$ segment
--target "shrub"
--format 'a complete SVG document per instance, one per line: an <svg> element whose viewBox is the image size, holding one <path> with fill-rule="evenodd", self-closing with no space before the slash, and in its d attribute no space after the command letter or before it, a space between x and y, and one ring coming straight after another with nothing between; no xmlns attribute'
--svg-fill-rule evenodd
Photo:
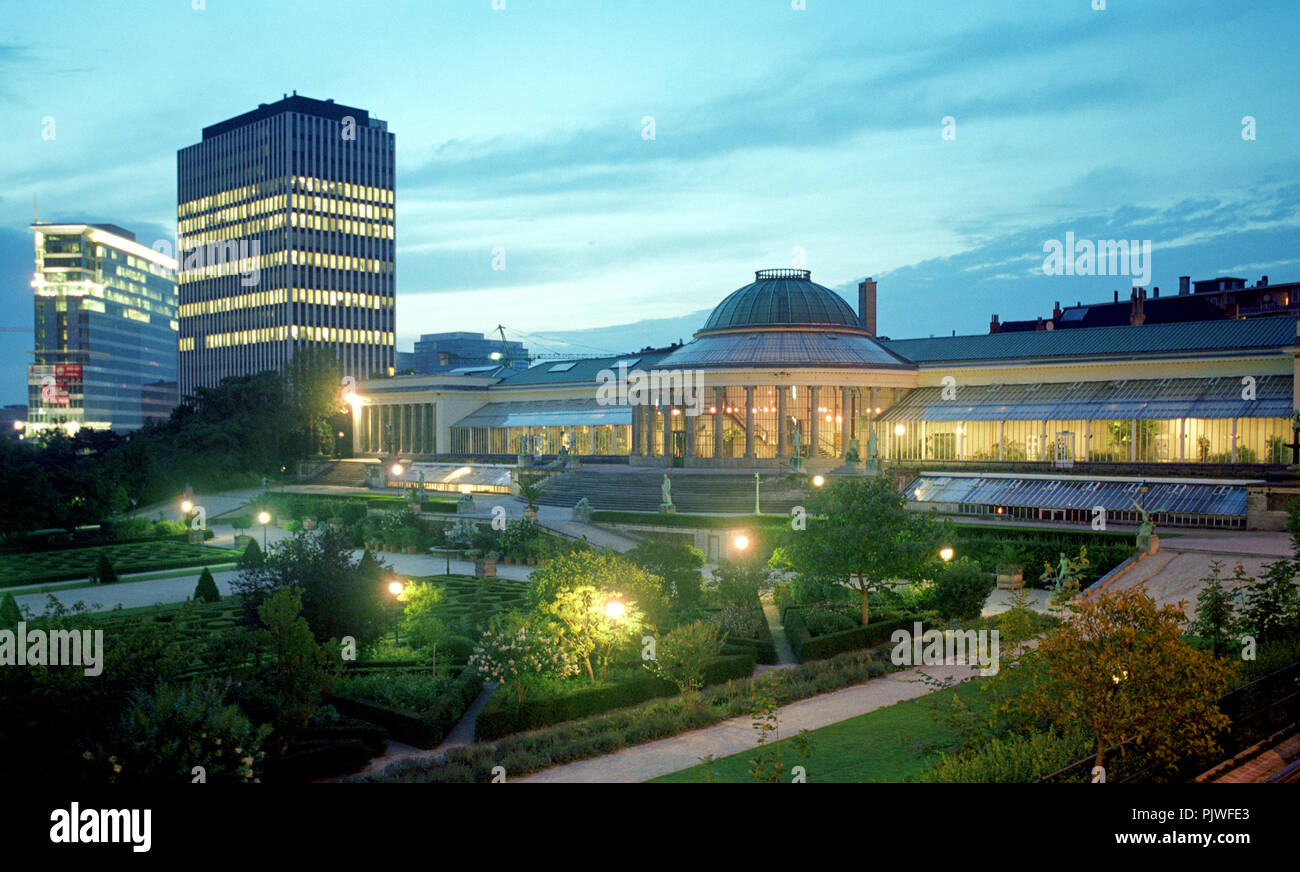
<svg viewBox="0 0 1300 872"><path fill-rule="evenodd" d="M860 609L851 603L815 603L802 610L801 614L808 631L813 636L821 636L840 631L849 630L861 625Z"/></svg>
<svg viewBox="0 0 1300 872"><path fill-rule="evenodd" d="M254 538L249 543L237 563L237 568L241 570L258 568L265 565L265 557L260 547Z"/></svg>
<svg viewBox="0 0 1300 872"><path fill-rule="evenodd" d="M251 528L253 523L252 516L244 515L232 519L231 524L234 529L239 530L245 530Z"/></svg>
<svg viewBox="0 0 1300 872"><path fill-rule="evenodd" d="M929 592L929 606L946 620L965 620L977 617L981 614L984 604L996 583L995 577L983 571L977 564L963 558L955 562L948 563L937 575Z"/></svg>
<svg viewBox="0 0 1300 872"><path fill-rule="evenodd" d="M874 623L867 626L828 633L822 636L812 637L804 620L801 609L791 608L784 613L783 620L787 638L796 657L800 663L824 659L847 652L874 647L887 641L896 629L910 629L917 617L908 617Z"/></svg>
<svg viewBox="0 0 1300 872"><path fill-rule="evenodd" d="M209 569L205 567L198 580L194 595L195 601L206 603L220 602L221 596Z"/></svg>
<svg viewBox="0 0 1300 872"><path fill-rule="evenodd" d="M107 552L101 551L99 555L96 568L89 580L99 584L107 584L119 582L119 578L108 556Z"/></svg>
<svg viewBox="0 0 1300 872"><path fill-rule="evenodd" d="M466 663L474 648L474 642L466 636L460 635L449 635L442 638L439 644L439 655L445 663L461 664Z"/></svg>
<svg viewBox="0 0 1300 872"><path fill-rule="evenodd" d="M706 665L720 653L726 637L725 631L718 627L699 622L695 622L677 627L665 635L656 646L656 658L646 663L646 668L658 677L674 684L689 704L694 702L696 693L704 684Z"/></svg>
<svg viewBox="0 0 1300 872"><path fill-rule="evenodd" d="M922 782L965 783L1027 783L1058 770L1087 755L1091 745L1083 735L1062 737L1053 733L1036 732L1027 736L1013 735L1003 738L994 737L983 747L954 755L942 754L938 762L920 777Z"/></svg>
<svg viewBox="0 0 1300 872"><path fill-rule="evenodd" d="M12 593L6 593L0 603L0 626L7 627L13 627L23 620L23 615Z"/></svg>

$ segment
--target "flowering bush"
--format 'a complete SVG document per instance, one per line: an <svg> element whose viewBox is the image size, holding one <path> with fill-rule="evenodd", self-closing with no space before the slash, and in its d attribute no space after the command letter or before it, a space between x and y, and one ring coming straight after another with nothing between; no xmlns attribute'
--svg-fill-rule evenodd
<svg viewBox="0 0 1300 872"><path fill-rule="evenodd" d="M715 620L722 631L727 635L732 637L749 639L758 638L762 632L762 625L766 621L761 611L747 607L735 605L725 605L718 612Z"/></svg>
<svg viewBox="0 0 1300 872"><path fill-rule="evenodd" d="M530 688L540 679L548 676L562 678L578 673L578 665L562 648L557 639L544 635L536 628L523 621L515 620L500 627L489 629L483 635L468 662L469 667L477 670L485 679L509 685L515 692L518 702L522 704Z"/></svg>

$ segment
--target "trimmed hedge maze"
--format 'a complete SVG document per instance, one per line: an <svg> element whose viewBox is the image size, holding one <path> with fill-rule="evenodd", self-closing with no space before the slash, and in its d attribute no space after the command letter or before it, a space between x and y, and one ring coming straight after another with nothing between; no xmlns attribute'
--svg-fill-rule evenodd
<svg viewBox="0 0 1300 872"><path fill-rule="evenodd" d="M192 544L186 541L167 540L106 546L11 554L0 554L0 587L87 578L95 571L101 553L106 553L116 572L120 574L202 566L234 562L239 558L238 552L228 549Z"/></svg>

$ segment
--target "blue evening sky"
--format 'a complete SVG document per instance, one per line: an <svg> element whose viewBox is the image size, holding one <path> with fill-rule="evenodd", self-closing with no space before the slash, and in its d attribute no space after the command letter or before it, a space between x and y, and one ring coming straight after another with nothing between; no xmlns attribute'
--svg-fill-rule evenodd
<svg viewBox="0 0 1300 872"><path fill-rule="evenodd" d="M103 2L0 2L0 6L0 328L0 403L24 402L30 333L31 214L36 195L43 219L108 221L131 228L145 244L175 234L175 150L199 140L201 128L292 92L369 109L397 134L399 349L425 331L514 329L537 351L633 348L688 337L707 309L762 268L805 261L815 280L840 290L856 305L856 280L870 274L880 282L879 332L892 337L987 332L991 312L1009 319L1049 314L1054 301L1098 300L1131 286L1128 277L1044 276L1041 267L1048 239L1150 239L1154 285L1176 293L1177 276L1299 279L1300 134L1295 59L1300 3L1110 0L1097 12L1091 0L915 0L777 0L504 0L361 2L242 0ZM1242 139L1242 118L1255 118L1256 140ZM56 139L40 137L45 117L55 118ZM942 138L944 116L955 118L955 139ZM506 270L492 269L497 246L504 247Z"/></svg>

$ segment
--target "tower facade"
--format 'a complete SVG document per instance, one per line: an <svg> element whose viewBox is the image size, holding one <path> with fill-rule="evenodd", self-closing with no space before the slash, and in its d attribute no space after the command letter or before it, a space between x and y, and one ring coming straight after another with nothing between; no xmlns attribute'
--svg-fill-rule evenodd
<svg viewBox="0 0 1300 872"><path fill-rule="evenodd" d="M201 141L178 151L179 378L182 397L229 377L282 369L297 350L322 346L334 350L344 374L360 379L387 374L395 359L395 138L385 123L361 109L295 95L203 129Z"/></svg>

